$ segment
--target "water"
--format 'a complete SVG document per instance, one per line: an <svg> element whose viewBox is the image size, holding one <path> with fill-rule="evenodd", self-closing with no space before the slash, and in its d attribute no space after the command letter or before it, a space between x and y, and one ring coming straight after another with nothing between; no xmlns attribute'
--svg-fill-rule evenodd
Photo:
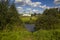
<svg viewBox="0 0 60 40"><path fill-rule="evenodd" d="M35 31L34 30L35 25L33 24L25 24L26 29L31 32Z"/></svg>

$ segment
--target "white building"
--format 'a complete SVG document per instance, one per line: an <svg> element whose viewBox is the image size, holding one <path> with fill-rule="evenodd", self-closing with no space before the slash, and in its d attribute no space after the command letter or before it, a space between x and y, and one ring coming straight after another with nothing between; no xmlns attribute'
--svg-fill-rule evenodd
<svg viewBox="0 0 60 40"><path fill-rule="evenodd" d="M26 13L21 16L31 16L31 14Z"/></svg>

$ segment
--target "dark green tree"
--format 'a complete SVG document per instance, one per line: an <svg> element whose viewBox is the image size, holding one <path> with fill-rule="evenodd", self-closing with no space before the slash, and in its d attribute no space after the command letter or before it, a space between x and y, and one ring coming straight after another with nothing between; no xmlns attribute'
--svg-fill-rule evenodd
<svg viewBox="0 0 60 40"><path fill-rule="evenodd" d="M52 8L50 9L46 9L43 13L44 15L51 16L55 16L56 17L58 13L58 8Z"/></svg>
<svg viewBox="0 0 60 40"><path fill-rule="evenodd" d="M8 0L7 1L3 1L1 0L0 5L0 29L1 29L5 28L7 23L6 22L6 16L8 8Z"/></svg>
<svg viewBox="0 0 60 40"><path fill-rule="evenodd" d="M0 30L6 29L8 24L9 25L8 28L10 25L17 24L15 25L19 24L20 26L21 21L20 23L19 15L17 11L14 3L10 6L9 5L9 0L5 0L7 1L1 1L0 4Z"/></svg>
<svg viewBox="0 0 60 40"><path fill-rule="evenodd" d="M38 16L38 20L37 18L35 25L36 24L35 30L36 28L36 30L43 29L48 30L52 29L56 29L55 25L59 23L60 22L57 16L58 12L57 9L53 9L55 8L51 9L46 9L41 16Z"/></svg>

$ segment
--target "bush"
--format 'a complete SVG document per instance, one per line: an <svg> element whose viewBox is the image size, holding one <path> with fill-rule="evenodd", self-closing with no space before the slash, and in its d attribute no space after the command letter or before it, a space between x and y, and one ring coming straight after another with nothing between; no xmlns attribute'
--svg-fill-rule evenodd
<svg viewBox="0 0 60 40"><path fill-rule="evenodd" d="M31 34L31 33L25 30L26 31L22 31L23 29L19 31L14 31L4 32L0 32L0 40L30 40L32 35Z"/></svg>
<svg viewBox="0 0 60 40"><path fill-rule="evenodd" d="M38 31L34 33L33 32L34 40L60 40L60 31L58 30L49 30L51 31L45 30L40 30Z"/></svg>

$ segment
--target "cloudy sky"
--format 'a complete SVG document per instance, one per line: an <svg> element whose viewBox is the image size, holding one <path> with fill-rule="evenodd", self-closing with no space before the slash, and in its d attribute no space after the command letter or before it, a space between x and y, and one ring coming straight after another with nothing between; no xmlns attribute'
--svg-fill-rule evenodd
<svg viewBox="0 0 60 40"><path fill-rule="evenodd" d="M60 4L60 1L59 3L60 0L15 0L11 0L11 2L15 1L14 2L16 5L16 7L19 13L24 13L22 12L30 13L28 12L34 13L34 12L38 13L42 13L45 9L54 8L52 7L60 6L56 4ZM57 2L56 3L56 1L57 1Z"/></svg>

